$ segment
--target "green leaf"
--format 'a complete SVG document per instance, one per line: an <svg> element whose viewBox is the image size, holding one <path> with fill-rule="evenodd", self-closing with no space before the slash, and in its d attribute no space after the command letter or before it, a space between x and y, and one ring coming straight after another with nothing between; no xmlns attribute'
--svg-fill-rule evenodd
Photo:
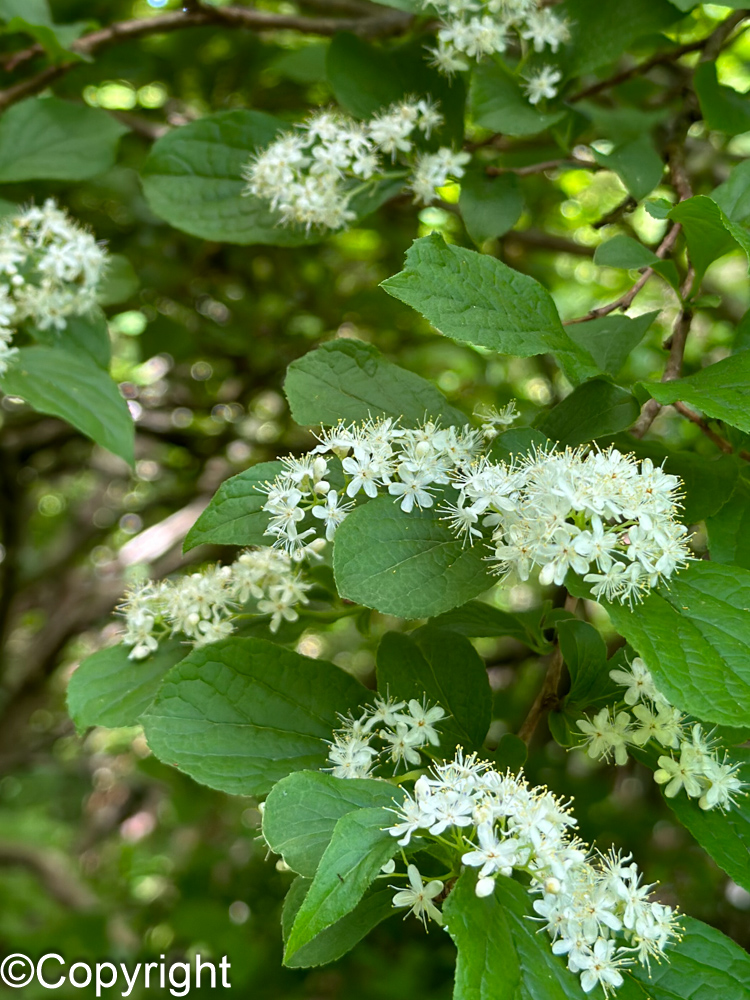
<svg viewBox="0 0 750 1000"><path fill-rule="evenodd" d="M334 545L334 570L338 592L343 598L404 618L417 618L434 616L476 597L493 583L478 547L464 546L431 510L415 510L407 514L388 496L381 496L354 509L337 530Z"/></svg>
<svg viewBox="0 0 750 1000"><path fill-rule="evenodd" d="M523 212L524 202L518 179L514 174L510 173L489 178L483 169L473 169L467 171L461 182L461 190L459 200L459 208L468 233L476 244L480 245L487 240L501 236L510 230L518 220Z"/></svg>
<svg viewBox="0 0 750 1000"><path fill-rule="evenodd" d="M733 807L726 814L717 809L702 810L696 800L690 800L682 790L676 797L665 799L682 825L686 827L699 844L737 884L750 891L750 867L747 862L750 855L750 796L741 794ZM745 783L750 783L750 749L736 749L730 754L731 760L743 764L738 775Z"/></svg>
<svg viewBox="0 0 750 1000"><path fill-rule="evenodd" d="M484 61L479 64L472 74L469 101L471 115L475 125L512 136L534 135L557 123L566 113L565 108L544 112L531 105L516 80L502 64L491 61Z"/></svg>
<svg viewBox="0 0 750 1000"><path fill-rule="evenodd" d="M147 201L154 213L180 230L205 239L241 244L269 243L281 246L298 246L309 241L304 231L279 225L279 213L272 212L263 200L242 195L247 185L241 174L253 152L270 144L278 132L288 127L283 121L261 112L234 110L210 115L169 132L155 142L142 170L142 181Z"/></svg>
<svg viewBox="0 0 750 1000"><path fill-rule="evenodd" d="M569 325L567 330L570 337L592 356L601 371L614 377L619 374L632 350L639 344L658 313L654 311L630 318L624 315L611 313L607 316L581 323Z"/></svg>
<svg viewBox="0 0 750 1000"><path fill-rule="evenodd" d="M661 259L652 251L631 237L622 235L616 236L597 247L594 256L594 263L601 266L607 266L626 269L641 269L645 267L650 267L664 278L674 289L679 289L680 279L674 261ZM667 204L667 211L671 211L671 205ZM604 320L612 318L608 315Z"/></svg>
<svg viewBox="0 0 750 1000"><path fill-rule="evenodd" d="M649 458L657 465L662 466L668 474L679 476L683 481L685 492L681 519L688 524L695 523L715 514L729 499L737 482L741 462L736 457L724 455L709 458L686 451L674 451L655 441L642 441L626 434L622 434L606 441L625 453L633 453L640 459Z"/></svg>
<svg viewBox="0 0 750 1000"><path fill-rule="evenodd" d="M706 528L708 535L708 547L712 561L737 565L750 570L750 484L744 479L740 479L734 492L727 502L712 516L706 518Z"/></svg>
<svg viewBox="0 0 750 1000"><path fill-rule="evenodd" d="M476 873L465 870L443 905L444 923L458 950L454 1000L581 1000L583 994L577 977L566 969L564 959L553 955L549 938L537 932L537 926L530 918L533 914L529 895L517 882L502 876L497 879L494 894L481 900L475 896Z"/></svg>
<svg viewBox="0 0 750 1000"><path fill-rule="evenodd" d="M576 381L599 373L592 358L569 337L562 325L555 305L549 293L535 280L510 268L495 258L459 247L447 245L441 236L435 233L415 241L407 252L405 270L380 284L388 293L421 313L439 332L456 340L482 346L502 353L523 357L553 352L565 371L570 373Z"/></svg>
<svg viewBox="0 0 750 1000"><path fill-rule="evenodd" d="M400 850L396 840L386 829L392 817L381 807L352 810L337 821L331 840L324 853L309 890L298 912L286 943L284 959L286 965L297 951L312 941L317 935L349 914L361 900L366 890L378 875L382 866Z"/></svg>
<svg viewBox="0 0 750 1000"><path fill-rule="evenodd" d="M746 1000L750 994L750 955L719 931L693 918L684 917L680 919L683 929L683 939L667 951L668 961L652 965L650 971L639 967L627 976L628 981L635 979L640 992L623 997L621 989L617 995L623 1000L677 1000L684 998L694 1000Z"/></svg>
<svg viewBox="0 0 750 1000"><path fill-rule="evenodd" d="M706 61L698 64L693 75L693 84L705 123L709 129L721 131L731 135L739 134L750 130L750 100L746 94L741 94L732 88L720 85L718 81L715 61Z"/></svg>
<svg viewBox="0 0 750 1000"><path fill-rule="evenodd" d="M448 715L436 725L441 737L440 756L449 757L456 745L462 745L468 750L481 748L491 723L492 697L485 665L468 639L454 632L428 626L409 636L392 631L383 636L377 652L377 675L379 691L399 700L415 699L421 702L425 696L430 703L438 703Z"/></svg>
<svg viewBox="0 0 750 1000"><path fill-rule="evenodd" d="M620 177L629 193L639 202L659 185L664 169L664 165L648 133L643 133L637 138L616 147L607 155L592 149L594 158L598 164L617 173Z"/></svg>
<svg viewBox="0 0 750 1000"><path fill-rule="evenodd" d="M727 180L712 191L710 195L711 199L715 201L730 220L737 223L746 223L750 217L750 160L743 160L733 168Z"/></svg>
<svg viewBox="0 0 750 1000"><path fill-rule="evenodd" d="M156 699L142 720L149 745L158 758L177 767L199 782L231 794L256 795L266 794L275 782L292 771L323 767L327 758L327 741L339 723L338 714L357 709L365 689L352 677L326 661L310 659L260 638L233 638L195 649L167 674Z"/></svg>
<svg viewBox="0 0 750 1000"><path fill-rule="evenodd" d="M626 4L602 3L598 0L566 0L557 7L556 13L570 20L571 40L564 51L571 74L580 75L616 60L638 37L656 33L678 20L679 16L672 5L666 0L631 0Z"/></svg>
<svg viewBox="0 0 750 1000"><path fill-rule="evenodd" d="M20 349L7 371L0 379L0 385L7 394L23 397L36 411L59 417L69 423L86 436L132 465L134 434L133 423L126 403L112 379L90 358L58 348L35 346Z"/></svg>
<svg viewBox="0 0 750 1000"><path fill-rule="evenodd" d="M256 545L268 545L270 538L264 534L270 515L261 508L268 498L255 487L272 480L283 471L282 462L276 461L258 464L223 482L208 505L187 534L183 547L185 552L201 544Z"/></svg>
<svg viewBox="0 0 750 1000"><path fill-rule="evenodd" d="M142 660L129 660L130 648L121 644L99 651L83 660L71 677L67 692L67 705L79 733L91 726L116 727L136 725L140 716L153 700L167 671L184 657L186 650L185 645L175 639L162 643L154 654Z"/></svg>
<svg viewBox="0 0 750 1000"><path fill-rule="evenodd" d="M94 307L88 315L66 317L65 328L61 331L54 329L41 330L32 326L29 332L37 342L46 347L61 349L78 356L85 362L92 361L99 367L108 372L111 359L111 345L106 317L99 307Z"/></svg>
<svg viewBox="0 0 750 1000"><path fill-rule="evenodd" d="M574 618L558 622L557 631L560 650L571 677L571 686L567 697L568 701L588 705L591 693L598 686L603 676L607 677L607 650L604 641L599 633L592 625Z"/></svg>
<svg viewBox="0 0 750 1000"><path fill-rule="evenodd" d="M284 387L293 419L300 425L334 425L341 421L364 421L370 416L401 418L409 425L420 424L426 417L439 418L443 425L465 424L468 418L449 405L440 391L427 380L388 361L373 347L360 341L349 339L337 339L310 352L289 365Z"/></svg>
<svg viewBox="0 0 750 1000"><path fill-rule="evenodd" d="M335 35L329 47L326 60L326 74L338 104L355 117L365 119L408 96L427 95L437 102L446 124L433 135L433 144L460 144L463 138L464 87L460 77L449 80L425 62L423 40L407 42L388 49L373 44L351 33L342 32Z"/></svg>
<svg viewBox="0 0 750 1000"><path fill-rule="evenodd" d="M387 809L403 800L404 793L399 787L379 779L339 779L323 772L295 771L275 784L266 801L263 814L263 835L273 852L280 855L293 871L310 878L314 876L324 852L331 839L335 825L341 817L354 810L376 808Z"/></svg>
<svg viewBox="0 0 750 1000"><path fill-rule="evenodd" d="M311 941L297 950L284 964L292 968L305 968L322 965L335 961L350 950L376 926L395 912L392 903L393 889L373 888L367 892L351 912L321 932ZM311 880L299 876L292 884L285 898L282 913L282 927L285 945L296 916L309 890Z"/></svg>
<svg viewBox="0 0 750 1000"><path fill-rule="evenodd" d="M538 424L539 429L549 438L565 445L573 446L615 433L632 425L638 417L640 408L633 394L601 377L583 383L553 408L543 414Z"/></svg>
<svg viewBox="0 0 750 1000"><path fill-rule="evenodd" d="M709 265L726 254L741 248L750 258L750 232L730 220L712 199L703 194L677 203L670 211L669 217L682 225L688 250L688 255L696 271L695 288L699 285Z"/></svg>
<svg viewBox="0 0 750 1000"><path fill-rule="evenodd" d="M509 613L479 601L470 601L462 606L431 619L430 625L440 628L446 628L468 637L485 637L508 636L521 642L540 653L550 652L551 645L544 637L541 626L541 613L537 610Z"/></svg>
<svg viewBox="0 0 750 1000"><path fill-rule="evenodd" d="M745 350L719 361L690 376L665 382L651 383L640 383L653 397L663 404L669 404L679 400L700 410L708 417L720 420L745 432L750 431L750 351Z"/></svg>
<svg viewBox="0 0 750 1000"><path fill-rule="evenodd" d="M658 688L674 705L702 720L730 726L750 725L750 659L747 654L750 638L750 570L697 560L669 581L669 588L652 593L633 611L626 605L605 603L613 624L644 660L653 674Z"/></svg>
<svg viewBox="0 0 750 1000"><path fill-rule="evenodd" d="M97 295L98 305L107 306L122 303L133 297L140 287L140 281L129 259L122 254L112 254L108 257L106 270Z"/></svg>
<svg viewBox="0 0 750 1000"><path fill-rule="evenodd" d="M464 871L444 903L443 916L445 927L458 949L453 1000L517 1000L521 983L521 969L506 911L493 895L485 899L477 898L474 891L476 880L473 872Z"/></svg>
<svg viewBox="0 0 750 1000"><path fill-rule="evenodd" d="M103 110L50 97L34 97L7 108L0 119L0 184L40 179L84 180L104 172L114 164L118 140L128 129Z"/></svg>

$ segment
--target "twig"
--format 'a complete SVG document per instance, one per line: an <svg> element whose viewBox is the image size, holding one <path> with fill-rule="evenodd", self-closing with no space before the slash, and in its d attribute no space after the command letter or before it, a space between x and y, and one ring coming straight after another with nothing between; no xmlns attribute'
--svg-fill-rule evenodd
<svg viewBox="0 0 750 1000"><path fill-rule="evenodd" d="M571 156L518 167L487 166L484 172L489 176L497 176L510 173L520 176L526 176L539 173L565 165L579 166L588 169L599 169L595 161L584 160L577 157Z"/></svg>
<svg viewBox="0 0 750 1000"><path fill-rule="evenodd" d="M64 857L55 851L30 846L30 845L0 841L0 866L20 866L28 869L35 874L50 895L64 907L77 911L88 911L96 906L97 900L93 893L72 874Z"/></svg>
<svg viewBox="0 0 750 1000"><path fill-rule="evenodd" d="M659 65L668 64L691 52L705 49L708 58L714 58L718 53L735 27L750 16L749 10L740 10L719 24L712 34L703 39L681 45L668 52L658 53L650 58L579 91L567 98L567 103L575 103L616 86L636 76L642 75Z"/></svg>
<svg viewBox="0 0 750 1000"><path fill-rule="evenodd" d="M541 717L549 710L557 706L559 699L558 693L564 664L563 655L557 642L550 658L545 679L518 733L519 738L529 745ZM565 602L564 609L574 614L579 600L568 593Z"/></svg>
<svg viewBox="0 0 750 1000"><path fill-rule="evenodd" d="M282 30L294 30L322 36L331 36L342 31L350 31L366 37L386 37L403 31L412 23L412 16L396 9L360 18L318 18L293 15L282 15L239 6L216 7L198 7L197 9L171 12L148 18L117 22L87 34L71 43L70 50L76 54L91 55L110 44L128 41L149 35L209 25L242 28L259 32ZM10 105L40 91L78 65L76 61L47 67L38 73L0 92L0 110ZM35 46L16 54L15 65L37 54L39 49Z"/></svg>

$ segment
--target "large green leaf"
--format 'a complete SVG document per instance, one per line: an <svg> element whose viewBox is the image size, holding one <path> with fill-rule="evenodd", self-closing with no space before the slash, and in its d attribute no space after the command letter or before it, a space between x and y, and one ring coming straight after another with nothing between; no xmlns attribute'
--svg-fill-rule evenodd
<svg viewBox="0 0 750 1000"><path fill-rule="evenodd" d="M679 400L696 408L709 417L721 420L746 432L750 431L750 350L745 350L717 362L688 377L664 382L640 384L661 404L668 404Z"/></svg>
<svg viewBox="0 0 750 1000"><path fill-rule="evenodd" d="M552 955L550 939L538 931L533 921L530 897L519 884L506 877L498 877L493 895L482 899L475 896L476 873L464 871L442 907L445 925L458 950L454 1000L582 1000L584 995L577 977L565 968L565 959Z"/></svg>
<svg viewBox="0 0 750 1000"><path fill-rule="evenodd" d="M555 10L561 16L566 16L570 22L571 42L563 49L563 57L568 64L572 73L579 75L614 61L639 37L658 33L681 17L667 0L631 0L626 4L603 3L598 0L565 0Z"/></svg>
<svg viewBox="0 0 750 1000"><path fill-rule="evenodd" d="M727 180L712 191L710 196L720 207L729 219L739 223L746 222L750 217L750 160L741 160L732 170Z"/></svg>
<svg viewBox="0 0 750 1000"><path fill-rule="evenodd" d="M29 329L31 336L40 344L46 347L60 348L69 353L81 356L84 361L93 361L99 367L108 372L111 359L111 345L106 317L97 305L86 315L67 317L63 331L53 329L41 330L35 327Z"/></svg>
<svg viewBox="0 0 750 1000"><path fill-rule="evenodd" d="M750 100L746 94L741 94L730 87L719 85L717 76L716 63L712 61L703 61L697 66L693 78L693 83L704 119L709 129L721 131L733 136L750 130Z"/></svg>
<svg viewBox="0 0 750 1000"><path fill-rule="evenodd" d="M682 791L676 797L665 799L679 820L721 868L738 884L750 892L750 866L748 862L750 855L750 795L739 795L737 804L725 813L717 809L702 810L696 800L689 799ZM741 763L740 778L750 785L750 750L741 748L731 751L731 759Z"/></svg>
<svg viewBox="0 0 750 1000"><path fill-rule="evenodd" d="M362 421L371 416L402 418L411 426L422 422L426 417L439 418L444 425L465 424L468 420L461 412L451 407L437 388L425 379L386 360L374 347L357 340L338 339L310 352L291 364L288 368L284 388L294 420L301 425L323 424L332 426L340 421Z"/></svg>
<svg viewBox="0 0 750 1000"><path fill-rule="evenodd" d="M0 0L0 18L6 22L5 30L9 33L19 32L27 34L34 38L50 57L58 62L64 60L71 62L82 58L67 47L87 28L87 21L58 25L53 22L47 0Z"/></svg>
<svg viewBox="0 0 750 1000"><path fill-rule="evenodd" d="M550 439L564 445L574 446L624 430L633 424L639 415L640 408L633 394L601 377L584 383L548 412L544 413L538 424L538 429Z"/></svg>
<svg viewBox="0 0 750 1000"><path fill-rule="evenodd" d="M400 788L381 779L340 779L323 772L295 771L275 784L266 801L263 816L263 834L272 851L280 855L293 871L310 878L314 876L338 820L353 810L379 807L386 809L403 800L404 793Z"/></svg>
<svg viewBox="0 0 750 1000"><path fill-rule="evenodd" d="M318 934L307 944L299 948L283 963L289 967L294 968L318 966L335 961L351 949L378 924L393 914L393 890L389 888L371 888L363 897L353 910ZM311 885L311 879L299 876L292 884L285 898L282 913L282 927L285 945L288 939L291 927Z"/></svg>
<svg viewBox="0 0 750 1000"><path fill-rule="evenodd" d="M638 270L648 267L659 274L678 291L680 286L680 278L674 261L661 259L651 250L633 238L623 235L618 235L597 246L594 255L594 264L629 270L634 269ZM611 314L602 320L625 319L622 315ZM602 323L601 319L580 326L591 326L591 323ZM656 313L644 314L654 317ZM637 322L640 316L632 321Z"/></svg>
<svg viewBox="0 0 750 1000"><path fill-rule="evenodd" d="M669 581L669 587L652 593L634 610L622 604L606 604L613 624L645 661L655 678L658 687L671 702L681 709L706 721L732 726L750 725L750 598L750 571L738 567L696 561Z"/></svg>
<svg viewBox="0 0 750 1000"><path fill-rule="evenodd" d="M397 841L387 830L391 817L383 808L374 807L350 811L337 821L331 840L323 855L309 890L297 914L285 946L285 963L289 962L297 951L312 941L317 935L349 914L361 900L365 892L380 872L381 867L399 851Z"/></svg>
<svg viewBox="0 0 750 1000"><path fill-rule="evenodd" d="M568 703L578 703L585 706L591 703L603 681L609 687L607 652L606 645L598 632L592 625L574 618L558 621L557 630L560 651L570 674L571 685L567 697Z"/></svg>
<svg viewBox="0 0 750 1000"><path fill-rule="evenodd" d="M469 103L473 120L479 126L509 135L518 136L534 135L557 123L565 115L565 109L542 111L529 103L528 98L522 91L517 81L502 64L491 61L482 61L473 72L469 96Z"/></svg>
<svg viewBox="0 0 750 1000"><path fill-rule="evenodd" d="M184 657L187 651L185 645L175 639L161 644L154 654L142 660L129 660L130 647L120 644L97 652L83 660L71 677L67 691L68 710L79 732L91 726L115 727L136 725L141 714L152 702L167 671Z"/></svg>
<svg viewBox="0 0 750 1000"><path fill-rule="evenodd" d="M4 112L0 121L0 184L40 179L81 180L93 177L107 170L114 164L117 145L120 138L128 129L103 110L50 97L34 97L14 105Z"/></svg>
<svg viewBox="0 0 750 1000"><path fill-rule="evenodd" d="M303 231L279 225L278 214L271 211L264 201L242 195L246 185L241 173L253 152L269 144L278 132L286 127L284 122L264 113L244 110L233 110L210 115L167 133L155 142L142 170L144 191L149 205L156 214L177 228L202 238L241 244L270 243L285 246L297 246L307 241Z"/></svg>
<svg viewBox="0 0 750 1000"><path fill-rule="evenodd" d="M7 394L22 397L37 411L62 418L95 442L133 464L134 427L127 404L109 375L89 357L58 348L36 346L21 348L5 374L0 379L0 386Z"/></svg>
<svg viewBox="0 0 750 1000"><path fill-rule="evenodd" d="M257 464L222 483L206 509L200 516L188 533L184 545L185 552L201 544L268 545L271 537L264 534L270 516L261 509L268 498L256 487L274 479L283 469L282 462L275 461Z"/></svg>
<svg viewBox="0 0 750 1000"><path fill-rule="evenodd" d="M232 638L195 650L167 674L156 700L142 718L149 746L159 758L179 768L199 782L233 794L258 795L267 793L274 783L292 771L324 766L332 731L339 725L338 715L357 708L365 691L352 677L326 661L310 659L260 638Z"/></svg>
<svg viewBox="0 0 750 1000"><path fill-rule="evenodd" d="M576 381L599 373L591 355L571 340L562 325L555 305L549 293L535 280L508 267L496 258L459 247L447 245L441 236L433 234L415 241L407 252L405 270L381 283L387 292L420 312L439 332L456 340L478 345L503 353L523 357L552 352L565 370Z"/></svg>
<svg viewBox="0 0 750 1000"><path fill-rule="evenodd" d="M480 601L470 601L462 606L431 619L430 624L440 628L446 628L468 637L508 636L521 642L540 653L550 652L551 644L545 639L541 626L542 611L538 610L523 611L514 613L506 612Z"/></svg>
<svg viewBox="0 0 750 1000"><path fill-rule="evenodd" d="M614 377L619 374L632 350L639 344L656 316L658 312L648 312L632 318L621 314L612 314L582 323L569 325L566 329L570 337L591 355L601 371Z"/></svg>
<svg viewBox="0 0 750 1000"><path fill-rule="evenodd" d="M484 663L467 638L445 629L426 627L409 636L392 631L384 635L377 652L378 689L399 700L417 699L439 704L448 716L436 724L441 738L441 756L450 756L455 745L462 745L468 750L481 748L491 722L492 696Z"/></svg>
<svg viewBox="0 0 750 1000"><path fill-rule="evenodd" d="M407 619L434 616L476 597L492 584L479 546L464 546L438 518L433 510L415 510L407 514L389 496L381 496L354 509L337 530L334 545L334 570L338 591L343 598Z"/></svg>

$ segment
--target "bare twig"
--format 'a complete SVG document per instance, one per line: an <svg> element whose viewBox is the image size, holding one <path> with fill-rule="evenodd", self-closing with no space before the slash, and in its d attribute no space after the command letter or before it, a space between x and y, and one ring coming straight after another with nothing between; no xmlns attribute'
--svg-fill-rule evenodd
<svg viewBox="0 0 750 1000"><path fill-rule="evenodd" d="M24 844L0 841L0 866L19 866L27 868L37 877L49 894L64 907L77 911L87 911L93 909L97 903L96 898L90 890L74 876L64 856L53 850L39 848Z"/></svg>
<svg viewBox="0 0 750 1000"><path fill-rule="evenodd" d="M703 39L678 46L668 52L658 53L645 61L634 65L575 93L566 99L568 103L575 103L614 87L636 76L644 75L657 66L671 63L691 52L704 50L704 58L715 58L735 28L744 20L750 16L750 10L739 10L718 25L710 35Z"/></svg>
<svg viewBox="0 0 750 1000"><path fill-rule="evenodd" d="M550 658L546 674L543 684L532 705L527 716L518 732L518 736L528 745L542 716L549 710L555 708L559 702L559 690L564 662L562 653L557 642ZM574 614L579 600L568 593L565 602L564 609Z"/></svg>
<svg viewBox="0 0 750 1000"><path fill-rule="evenodd" d="M240 6L210 7L198 6L194 9L174 11L148 18L117 22L82 36L70 45L71 52L88 56L112 44L129 41L150 35L209 25L240 28L261 32L283 30L295 30L314 35L331 36L342 31L350 31L365 37L385 37L403 32L412 23L412 16L397 10L389 10L358 18L321 18L292 15L283 15ZM10 105L40 91L77 65L76 61L47 67L36 74L0 92L0 110ZM38 47L34 46L16 55L14 66L40 53Z"/></svg>
<svg viewBox="0 0 750 1000"><path fill-rule="evenodd" d="M526 176L539 173L562 166L572 165L595 170L599 167L593 160L584 160L574 156L566 157L518 167L489 166L484 170L488 176L497 176L510 173L520 176Z"/></svg>

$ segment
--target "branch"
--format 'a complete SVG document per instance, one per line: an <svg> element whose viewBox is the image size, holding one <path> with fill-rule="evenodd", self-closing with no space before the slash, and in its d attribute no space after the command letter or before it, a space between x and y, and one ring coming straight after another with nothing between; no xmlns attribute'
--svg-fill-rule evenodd
<svg viewBox="0 0 750 1000"><path fill-rule="evenodd" d="M73 875L64 857L55 851L33 847L29 845L10 842L0 841L0 866L19 866L27 868L37 877L49 894L64 907L77 911L88 911L96 906L97 900L90 890Z"/></svg>
<svg viewBox="0 0 750 1000"><path fill-rule="evenodd" d="M684 44L668 52L659 53L648 59L579 91L567 98L567 103L575 103L616 86L636 76L643 75L657 66L671 63L689 53L705 49L707 58L715 58L734 29L738 25L750 15L747 10L739 10L717 26L715 30L704 39Z"/></svg>
<svg viewBox="0 0 750 1000"><path fill-rule="evenodd" d="M191 27L218 26L241 28L261 32L283 30L294 30L322 36L331 36L341 31L349 31L365 37L385 37L403 32L412 23L412 16L396 9L360 18L319 18L271 13L250 8L234 6L208 8L200 6L192 10L179 10L148 18L117 22L87 34L71 43L71 52L89 56L111 44L129 41L153 34L166 33ZM0 110L38 92L79 64L77 61L47 67L38 73L0 92ZM41 46L34 46L14 55L13 67L42 52Z"/></svg>
<svg viewBox="0 0 750 1000"><path fill-rule="evenodd" d="M588 169L598 169L596 162L592 160L584 160L575 156L571 156L519 167L487 166L484 172L489 176L497 176L510 173L520 176L527 176L565 165L579 166Z"/></svg>
<svg viewBox="0 0 750 1000"><path fill-rule="evenodd" d="M564 663L563 655L557 642L551 655L544 681L527 716L517 734L528 746L542 716L548 711L556 707L559 702L559 690ZM564 609L574 614L579 600L568 593L565 602Z"/></svg>

